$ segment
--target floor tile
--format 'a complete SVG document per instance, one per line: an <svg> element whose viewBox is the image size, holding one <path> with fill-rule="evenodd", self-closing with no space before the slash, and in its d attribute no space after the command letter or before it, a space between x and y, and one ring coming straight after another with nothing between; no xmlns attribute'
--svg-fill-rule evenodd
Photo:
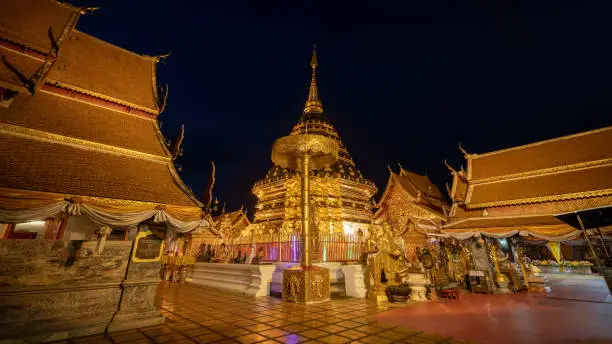
<svg viewBox="0 0 612 344"><path fill-rule="evenodd" d="M267 338L261 335L254 333L238 337L235 338L235 340L241 343L247 344L259 342L267 339Z"/></svg>
<svg viewBox="0 0 612 344"><path fill-rule="evenodd" d="M373 335L372 336L368 336L360 339L359 341L366 343L373 344L383 344L392 343L393 341L389 339L386 338Z"/></svg>
<svg viewBox="0 0 612 344"><path fill-rule="evenodd" d="M283 336L290 334L291 333L277 328L273 329L271 329L263 331L258 332L258 334L271 338L275 338Z"/></svg>
<svg viewBox="0 0 612 344"><path fill-rule="evenodd" d="M351 329L337 333L337 334L354 340L355 340L368 336L366 333Z"/></svg>
<svg viewBox="0 0 612 344"><path fill-rule="evenodd" d="M317 339L317 338L329 335L327 332L315 329L311 329L302 332L296 333L301 336L312 339Z"/></svg>
<svg viewBox="0 0 612 344"><path fill-rule="evenodd" d="M216 341L218 341L224 338L222 335L215 333L208 333L210 334L206 334L198 336L194 338L193 339L198 343L212 343Z"/></svg>
<svg viewBox="0 0 612 344"><path fill-rule="evenodd" d="M266 330L273 328L273 327L268 325L259 323L260 324L257 324L246 326L244 328L250 331L254 332L258 332Z"/></svg>
<svg viewBox="0 0 612 344"><path fill-rule="evenodd" d="M327 336L318 338L315 340L322 342L322 343L333 344L342 344L347 343L352 341L351 339L337 335L331 335Z"/></svg>
<svg viewBox="0 0 612 344"><path fill-rule="evenodd" d="M182 331L183 334L189 337L196 337L201 335L210 333L213 332L209 329L204 327L199 327L199 328Z"/></svg>
<svg viewBox="0 0 612 344"><path fill-rule="evenodd" d="M286 336L275 338L276 341L287 344L296 344L311 341L311 339L295 334L291 334Z"/></svg>

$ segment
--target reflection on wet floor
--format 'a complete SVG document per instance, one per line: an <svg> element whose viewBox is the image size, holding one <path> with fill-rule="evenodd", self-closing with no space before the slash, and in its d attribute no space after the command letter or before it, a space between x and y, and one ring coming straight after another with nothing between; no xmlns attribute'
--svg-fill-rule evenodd
<svg viewBox="0 0 612 344"><path fill-rule="evenodd" d="M419 343L425 344L480 343L612 343L612 303L560 299L556 296L570 296L585 299L601 299L601 285L593 280L584 284L559 278L553 281L553 294L533 294L489 295L462 293L459 299L405 305L377 304L366 300L346 298L335 299L328 303L309 306L287 303L275 297L248 298L235 294L188 285L162 283L158 292L158 301L166 318L164 325L114 333L109 338L100 335L74 339L65 343L295 343Z"/></svg>
<svg viewBox="0 0 612 344"><path fill-rule="evenodd" d="M423 304L413 307L408 307L384 313L378 316L378 320L400 324L421 330L437 332L456 338L461 338L483 343L612 343L612 327L609 322L612 317L612 304L605 302L608 292L604 279L590 278L581 283L574 278L559 277L551 279L553 292L548 294L544 293L499 295L462 294L459 300L443 300L439 302Z"/></svg>
<svg viewBox="0 0 612 344"><path fill-rule="evenodd" d="M419 343L427 344L442 343L467 343L466 341L454 340L444 335L417 330L378 319L376 315L407 305L397 306L390 304L378 305L373 302L360 299L346 298L335 299L330 302L317 305L302 305L287 303L275 297L248 298L235 294L187 285L171 284L162 284L158 290L159 303L166 318L166 324L152 327L115 333L108 338L100 335L80 338L69 341L69 343L264 343Z"/></svg>

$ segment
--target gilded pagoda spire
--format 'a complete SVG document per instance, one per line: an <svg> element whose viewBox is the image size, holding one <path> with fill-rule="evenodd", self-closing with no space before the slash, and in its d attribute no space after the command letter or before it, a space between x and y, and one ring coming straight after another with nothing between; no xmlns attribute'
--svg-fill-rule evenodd
<svg viewBox="0 0 612 344"><path fill-rule="evenodd" d="M309 95L305 105L304 112L305 114L314 113L323 113L323 107L318 95L318 90L316 80L316 69L318 65L318 62L316 54L316 44L313 49L313 53L310 64L312 69L312 75L309 93Z"/></svg>

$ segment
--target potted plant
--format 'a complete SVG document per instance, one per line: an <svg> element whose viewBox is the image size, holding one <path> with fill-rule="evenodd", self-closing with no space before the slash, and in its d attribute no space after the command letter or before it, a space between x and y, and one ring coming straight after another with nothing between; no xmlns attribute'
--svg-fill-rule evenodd
<svg viewBox="0 0 612 344"><path fill-rule="evenodd" d="M394 302L403 302L405 303L408 299L410 295L411 289L408 285L402 284L403 285L393 286L388 286L386 289L387 295L389 299L389 301Z"/></svg>

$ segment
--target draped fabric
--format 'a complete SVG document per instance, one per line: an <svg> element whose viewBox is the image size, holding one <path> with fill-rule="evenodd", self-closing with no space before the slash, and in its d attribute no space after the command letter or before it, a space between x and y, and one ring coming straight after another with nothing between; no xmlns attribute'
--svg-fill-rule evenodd
<svg viewBox="0 0 612 344"><path fill-rule="evenodd" d="M133 226L152 218L157 223L166 223L171 230L180 233L186 233L201 227L211 229L211 223L200 208L195 207L175 206L133 201L103 199L91 197L74 197L68 200L62 196L35 192L15 191L5 192L4 188L0 193L0 223L20 223L35 220L44 220L58 215L62 212L72 216L76 216L84 214L88 216L94 221L102 225L120 226L124 227Z"/></svg>
<svg viewBox="0 0 612 344"><path fill-rule="evenodd" d="M548 243L547 241L547 246L551 252L556 261L560 264L563 258L561 254L560 244L559 242L555 242L549 241Z"/></svg>
<svg viewBox="0 0 612 344"><path fill-rule="evenodd" d="M459 240L464 240L480 235L493 238L506 238L518 234L522 236L532 236L540 239L557 242L570 240L576 238L581 233L569 225L561 224L559 225L543 225L525 226L505 228L474 228L441 230L441 232Z"/></svg>
<svg viewBox="0 0 612 344"><path fill-rule="evenodd" d="M44 220L44 219L57 216L62 210L65 206L65 201L59 201L59 202L48 204L37 208L21 209L8 210L0 208L0 222L5 223L20 223L29 221L34 220Z"/></svg>

